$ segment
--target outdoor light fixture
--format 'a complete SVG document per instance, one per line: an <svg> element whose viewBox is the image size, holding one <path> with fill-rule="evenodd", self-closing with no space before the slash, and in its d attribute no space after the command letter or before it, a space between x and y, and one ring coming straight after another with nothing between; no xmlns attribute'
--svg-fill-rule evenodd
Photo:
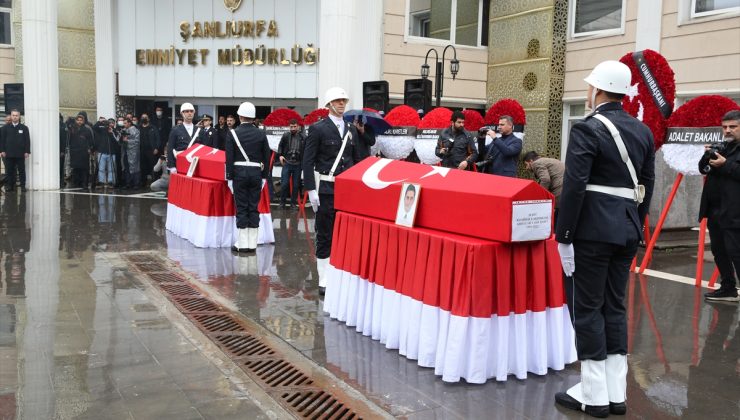
<svg viewBox="0 0 740 420"><path fill-rule="evenodd" d="M427 64L430 52L434 52L435 56L435 68L436 72L435 77L435 86L436 106L440 108L443 86L443 80L444 76L443 71L443 65L447 49L452 48L454 55L450 63L450 71L452 75L452 79L455 80L457 74L460 68L460 63L456 56L456 48L452 45L448 45L444 48L441 62L439 59L439 54L435 48L430 48L426 54L424 63L421 67L421 75L422 79L428 79L430 72L430 66Z"/></svg>

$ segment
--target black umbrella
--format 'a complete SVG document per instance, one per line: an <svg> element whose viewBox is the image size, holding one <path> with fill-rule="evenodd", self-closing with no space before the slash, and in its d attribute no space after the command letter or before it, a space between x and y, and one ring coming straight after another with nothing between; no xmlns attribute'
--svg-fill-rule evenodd
<svg viewBox="0 0 740 420"><path fill-rule="evenodd" d="M343 119L348 122L360 122L371 127L376 134L381 134L393 127L379 114L380 113L364 110L349 110L343 114Z"/></svg>

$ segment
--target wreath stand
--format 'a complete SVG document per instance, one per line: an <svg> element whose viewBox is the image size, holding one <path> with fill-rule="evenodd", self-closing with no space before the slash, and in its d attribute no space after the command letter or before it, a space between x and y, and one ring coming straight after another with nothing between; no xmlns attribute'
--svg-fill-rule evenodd
<svg viewBox="0 0 740 420"><path fill-rule="evenodd" d="M684 177L683 173L678 173L674 182L672 189L664 206L651 238L646 235L646 240L648 244L645 255L640 263L638 274L643 274L648 265L651 261L653 252L668 213L671 207L678 189ZM701 286L704 263L705 244L707 225L707 219L703 218L700 224L696 274L695 279L695 287ZM718 270L716 266L708 285L709 289L713 287L719 275ZM636 260L635 258L632 269L634 272ZM648 227L646 218L646 229Z"/></svg>

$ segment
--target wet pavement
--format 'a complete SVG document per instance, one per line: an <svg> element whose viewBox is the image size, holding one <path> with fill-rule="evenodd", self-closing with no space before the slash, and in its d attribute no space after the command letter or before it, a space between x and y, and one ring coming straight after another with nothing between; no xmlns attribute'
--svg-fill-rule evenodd
<svg viewBox="0 0 740 420"><path fill-rule="evenodd" d="M313 223L311 210L305 219L295 210L273 208L276 246L259 246L256 257L236 257L227 249L199 249L165 230L166 202L158 198L46 192L0 195L0 419L103 418L281 418L285 415L245 377L227 368L222 356L189 332L196 328L177 320L122 262L122 253L147 251L168 259L195 278L217 299L255 321L390 414L399 418L534 419L582 418L578 413L563 411L553 404L553 394L579 381L578 363L547 375L477 385L445 383L427 369L321 313L313 249ZM740 418L740 340L738 304L707 304L694 286L664 278L633 275L628 287L629 335L628 418ZM657 251L651 269L690 278L695 276L696 249L674 249ZM704 279L709 279L714 265L706 263Z"/></svg>

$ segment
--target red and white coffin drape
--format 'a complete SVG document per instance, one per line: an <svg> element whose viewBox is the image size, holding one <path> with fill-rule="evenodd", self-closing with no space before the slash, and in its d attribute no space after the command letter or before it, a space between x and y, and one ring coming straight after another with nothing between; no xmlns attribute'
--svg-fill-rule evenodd
<svg viewBox="0 0 740 420"><path fill-rule="evenodd" d="M189 241L197 247L230 247L234 244L236 237L235 210L233 196L225 181L214 180L203 178L188 177L179 173L171 174L168 195L168 203L166 229ZM258 209L260 213L260 224L258 236L258 244L274 243L274 234L270 208L269 192L267 186L263 183Z"/></svg>
<svg viewBox="0 0 740 420"><path fill-rule="evenodd" d="M574 335L565 301L560 263L554 240L520 243L503 243L418 228L408 229L383 220L337 212L324 309L332 317L377 340L424 367L433 367L445 382L456 382L462 378L471 383L482 383L491 377L504 382L511 373L521 380L530 372L540 375L546 374L548 369L560 370L577 358L574 343Z"/></svg>

